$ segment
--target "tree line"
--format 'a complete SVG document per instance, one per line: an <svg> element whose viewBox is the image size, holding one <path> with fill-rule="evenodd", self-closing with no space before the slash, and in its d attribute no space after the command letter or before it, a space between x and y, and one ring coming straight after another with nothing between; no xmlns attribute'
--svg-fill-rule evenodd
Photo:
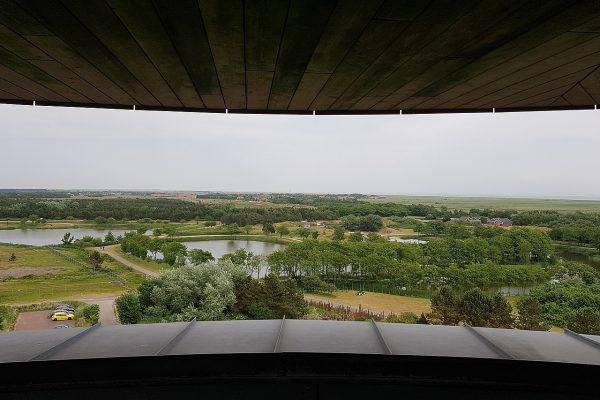
<svg viewBox="0 0 600 400"><path fill-rule="evenodd" d="M144 322L164 322L200 320L247 319L301 318L308 310L301 291L293 280L270 275L260 279L253 279L247 270L228 259L217 262L209 262L198 265L187 265L165 272L158 277L148 279L141 283L135 292L122 295L115 302L120 321L125 324Z"/></svg>

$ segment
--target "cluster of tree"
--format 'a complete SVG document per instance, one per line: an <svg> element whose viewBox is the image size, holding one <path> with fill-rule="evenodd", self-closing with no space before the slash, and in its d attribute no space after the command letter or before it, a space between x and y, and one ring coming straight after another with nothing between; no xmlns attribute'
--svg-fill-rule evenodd
<svg viewBox="0 0 600 400"><path fill-rule="evenodd" d="M518 315L513 315L511 306L499 293L487 294L476 288L462 292L457 290L455 286L449 285L441 288L431 301L432 312L429 316L430 322L452 325L466 323L473 326L538 330L547 330L552 326L565 327L579 333L600 335L600 273L588 265L576 263L564 263L563 265L552 267L550 272L552 278L551 282L532 291L531 295L523 297L517 302ZM480 281L476 286L485 287Z"/></svg>
<svg viewBox="0 0 600 400"><path fill-rule="evenodd" d="M121 240L121 248L124 252L143 259L147 259L150 252L156 261L158 252L162 253L162 260L169 265L182 265L186 263L187 249L181 242L173 241L165 241L138 233L126 233Z"/></svg>
<svg viewBox="0 0 600 400"><path fill-rule="evenodd" d="M211 262L198 265L188 265L163 273L158 277L145 280L138 288L136 292L123 295L116 300L117 312L122 323L155 322L188 321L194 318L198 320L253 319L288 318L298 318L305 314L306 308L302 293L293 280L270 275L261 279L254 279L241 267L234 264L229 260L222 260L217 263Z"/></svg>
<svg viewBox="0 0 600 400"><path fill-rule="evenodd" d="M457 239L453 237L435 238L430 239L423 247L424 253L428 258L428 263L440 266L447 266L454 264L465 266L474 263L490 262L504 264L525 264L550 261L553 254L552 242L546 233L523 228L516 228L508 230L499 229L497 233L493 230L487 231L495 235L488 237L470 237L463 239Z"/></svg>
<svg viewBox="0 0 600 400"><path fill-rule="evenodd" d="M488 294L477 288L472 289L460 294L444 286L431 300L431 320L438 321L442 324L447 325L457 325L462 322L477 327L512 328L515 321L512 312L512 306L508 302L500 293Z"/></svg>
<svg viewBox="0 0 600 400"><path fill-rule="evenodd" d="M531 297L537 301L540 305L540 313L544 321L552 325L565 327L579 333L600 335L600 280L596 279L594 283L589 284L576 280L568 280L561 283L549 284L537 289L532 292Z"/></svg>
<svg viewBox="0 0 600 400"><path fill-rule="evenodd" d="M276 207L268 208L248 207L236 208L229 204L208 204L172 199L150 198L115 198L93 199L30 199L0 198L0 218L28 218L31 214L48 219L59 219L74 218L90 220L96 219L110 223L119 220L138 220L143 219L176 221L197 219L218 220L226 224L236 224L240 226L287 221L313 220L320 219L331 219L336 218L332 214L316 208L302 207Z"/></svg>
<svg viewBox="0 0 600 400"><path fill-rule="evenodd" d="M535 210L531 211L524 211L512 214L511 218L515 224L522 225L530 225L550 227L552 228L564 226L598 226L600 223L600 213L591 212L587 213L582 212L562 213L551 210Z"/></svg>
<svg viewBox="0 0 600 400"><path fill-rule="evenodd" d="M346 229L350 231L365 231L376 232L380 230L383 226L383 221L381 217L373 214L368 214L370 215L362 216L348 215L341 218L341 225Z"/></svg>
<svg viewBox="0 0 600 400"><path fill-rule="evenodd" d="M349 241L323 241L308 240L289 244L286 248L268 255L268 262L271 273L294 278L299 281L306 277L315 276L324 281L331 282L350 280L354 282L382 282L395 287L403 287L411 289L436 290L440 287L446 285L462 290L475 287L490 288L499 288L505 286L527 287L537 283L548 281L550 273L540 265L500 265L492 263L474 263L464 266L454 264L444 267L429 264L421 246L380 240L355 242Z"/></svg>
<svg viewBox="0 0 600 400"><path fill-rule="evenodd" d="M591 227L587 226L586 227L576 226L565 226L552 229L549 234L552 239L560 241L572 242L577 243L590 244L600 249L600 227L596 226Z"/></svg>

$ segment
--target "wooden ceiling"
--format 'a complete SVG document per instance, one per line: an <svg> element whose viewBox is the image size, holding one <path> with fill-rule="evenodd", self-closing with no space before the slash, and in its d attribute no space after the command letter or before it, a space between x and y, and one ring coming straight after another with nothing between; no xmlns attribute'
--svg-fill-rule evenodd
<svg viewBox="0 0 600 400"><path fill-rule="evenodd" d="M126 108L228 112L345 114L350 113L410 113L594 108L600 101L600 0L371 0L30 0L0 0L0 103Z"/></svg>

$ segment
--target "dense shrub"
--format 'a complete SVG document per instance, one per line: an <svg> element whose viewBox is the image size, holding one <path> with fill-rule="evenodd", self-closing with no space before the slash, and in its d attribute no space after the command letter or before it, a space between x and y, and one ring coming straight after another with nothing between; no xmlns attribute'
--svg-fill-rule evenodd
<svg viewBox="0 0 600 400"><path fill-rule="evenodd" d="M93 325L99 322L99 305L95 304L91 304L83 308L83 316L89 323Z"/></svg>
<svg viewBox="0 0 600 400"><path fill-rule="evenodd" d="M137 294L133 293L127 293L122 295L116 299L116 307L120 322L123 324L134 324L138 323L141 319L141 310L140 301Z"/></svg>

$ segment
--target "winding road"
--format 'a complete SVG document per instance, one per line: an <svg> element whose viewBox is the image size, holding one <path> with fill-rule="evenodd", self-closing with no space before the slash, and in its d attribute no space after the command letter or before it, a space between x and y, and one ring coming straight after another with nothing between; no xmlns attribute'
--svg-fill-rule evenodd
<svg viewBox="0 0 600 400"><path fill-rule="evenodd" d="M109 256L115 260L135 270L148 276L155 277L159 275L158 273L147 269L126 259L115 252L115 248L120 245L109 245L111 246L97 247L96 250L103 254L105 254Z"/></svg>

